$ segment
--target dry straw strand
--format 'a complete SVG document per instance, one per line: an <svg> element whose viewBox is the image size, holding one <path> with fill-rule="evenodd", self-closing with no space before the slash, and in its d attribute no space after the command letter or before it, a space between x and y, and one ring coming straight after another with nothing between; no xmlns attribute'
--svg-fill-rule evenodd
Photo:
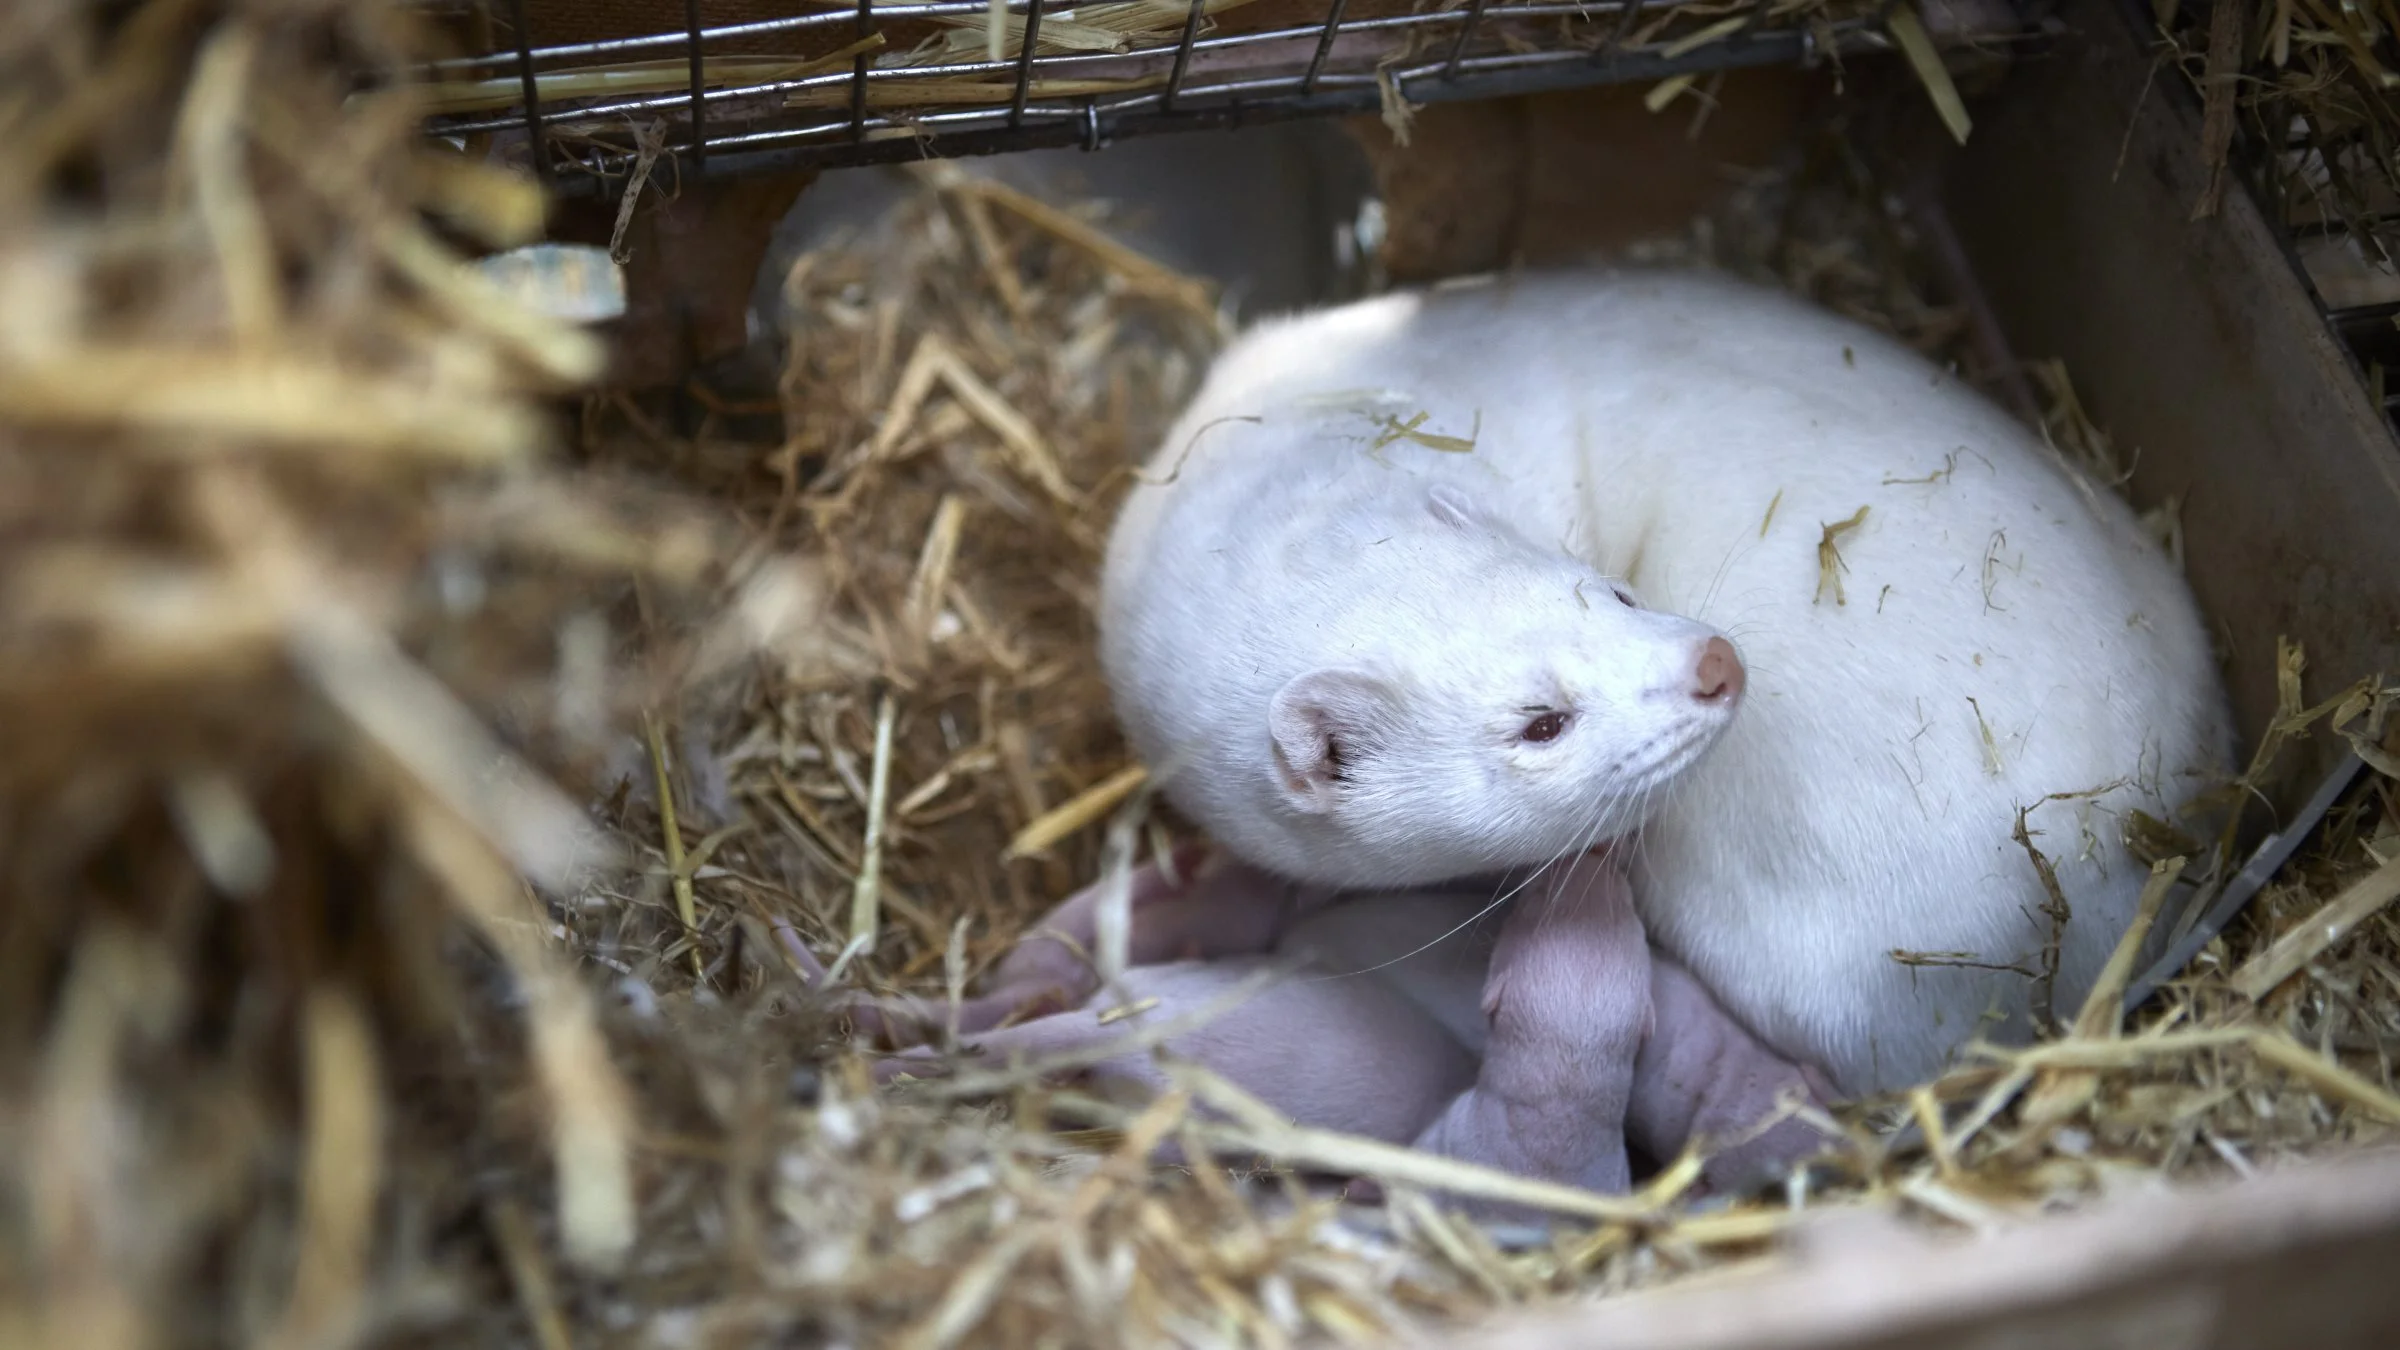
<svg viewBox="0 0 2400 1350"><path fill-rule="evenodd" d="M2353 931L2356 927L2400 897L2400 859L2394 859L2352 885L2237 970L2231 980L2232 988L2249 998L2258 1000Z"/></svg>

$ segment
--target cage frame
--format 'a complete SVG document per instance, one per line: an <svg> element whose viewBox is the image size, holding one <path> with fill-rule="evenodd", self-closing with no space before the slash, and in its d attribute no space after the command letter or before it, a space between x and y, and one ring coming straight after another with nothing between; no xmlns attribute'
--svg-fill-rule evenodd
<svg viewBox="0 0 2400 1350"><path fill-rule="evenodd" d="M520 103L499 113L435 116L427 131L454 141L493 136L519 137L535 171L562 197L603 193L634 171L635 151L593 143L579 153L562 153L561 133L622 126L633 117L678 118L662 148L687 171L734 174L842 167L1076 146L1092 152L1127 137L1186 130L1213 130L1378 110L1389 94L1413 105L1510 97L1584 87L1694 77L1749 67L1821 63L1899 50L1887 21L1905 0L1881 0L1861 14L1778 23L1768 0L1692 33L1636 45L1630 39L1643 19L1668 19L1691 8L1686 0L1468 0L1455 8L1355 17L1347 0L1329 0L1323 20L1227 34L1204 34L1208 0L1189 0L1176 41L1120 51L1041 53L1040 26L1063 8L1046 0L872 0L763 20L703 26L697 0L684 0L681 25L660 32L542 45L527 20L525 0L504 0L515 32L505 48L428 64L430 77L517 78ZM891 24L977 18L1021 19L1026 33L1014 54L917 66L877 65L861 50L845 69L772 80L710 83L708 46L850 26L850 42L871 40ZM584 60L677 55L687 64L682 87L666 92L562 101L543 97L541 69ZM1004 77L1007 95L974 106L875 109L875 85L963 77ZM1131 65L1148 84L1113 94L1041 95L1042 79ZM1595 42L1488 51L1516 23L1588 24ZM741 114L742 105L838 88L848 90L847 108L798 118ZM1377 64L1337 55L1343 39L1407 39L1426 39L1427 58ZM1198 67L1279 47L1294 58L1269 74L1210 76ZM1964 40L2001 43L2038 36L2019 0L2002 0L2018 24L1964 35Z"/></svg>

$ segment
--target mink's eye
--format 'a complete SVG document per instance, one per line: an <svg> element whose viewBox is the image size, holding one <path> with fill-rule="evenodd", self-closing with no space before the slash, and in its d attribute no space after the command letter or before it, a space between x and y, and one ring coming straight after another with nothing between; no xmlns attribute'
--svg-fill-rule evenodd
<svg viewBox="0 0 2400 1350"><path fill-rule="evenodd" d="M1569 715L1560 711L1545 711L1528 721L1521 732L1521 739L1527 742L1540 743L1552 741L1564 731Z"/></svg>
<svg viewBox="0 0 2400 1350"><path fill-rule="evenodd" d="M1638 604L1631 592L1623 586L1612 584L1610 588L1620 603L1631 608L1639 608Z"/></svg>

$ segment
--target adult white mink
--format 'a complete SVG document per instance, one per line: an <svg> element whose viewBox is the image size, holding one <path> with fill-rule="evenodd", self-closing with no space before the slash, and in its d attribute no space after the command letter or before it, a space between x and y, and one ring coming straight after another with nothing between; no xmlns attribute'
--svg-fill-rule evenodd
<svg viewBox="0 0 2400 1350"><path fill-rule="evenodd" d="M1531 274L1399 294L1258 325L1224 353L1122 508L1103 574L1100 655L1127 733L1171 800L1229 848L1267 868L1324 885L1398 887L1535 864L1639 827L1626 856L1647 931L1771 1046L1861 1093L1921 1079L1969 1035L2022 1035L2038 982L1993 966L2038 969L2050 930L2041 880L2014 834L2020 810L2070 902L2053 1001L2071 1011L2125 928L2146 875L2120 839L2126 811L2162 815L2230 764L2230 722L2197 611L2182 581L2118 498L2076 476L2025 428L1897 342L1781 294L1714 276L1633 271ZM1711 702L1711 636L1738 644L1731 696Z"/></svg>

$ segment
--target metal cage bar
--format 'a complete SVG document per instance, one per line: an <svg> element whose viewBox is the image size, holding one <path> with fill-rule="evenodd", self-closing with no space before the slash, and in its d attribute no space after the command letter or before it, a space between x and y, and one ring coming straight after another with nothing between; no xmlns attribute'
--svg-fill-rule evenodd
<svg viewBox="0 0 2400 1350"><path fill-rule="evenodd" d="M858 0L854 36L863 47L854 58L852 75L850 119L851 141L855 144L864 143L866 136L870 58L863 45L876 32L871 0Z"/></svg>
<svg viewBox="0 0 2400 1350"><path fill-rule="evenodd" d="M1347 0L1332 0L1327 17L1307 70L1301 82L1299 91L1303 97L1313 94L1331 53L1340 31Z"/></svg>
<svg viewBox="0 0 2400 1350"><path fill-rule="evenodd" d="M1011 97L1008 125L1013 128L1021 126L1024 120L1031 83L1042 15L1042 0L1027 0L1026 20L1021 39L1014 86Z"/></svg>
<svg viewBox="0 0 2400 1350"><path fill-rule="evenodd" d="M1206 0L1189 0L1185 21L1175 53L1173 64L1161 103L1162 111L1173 111L1175 102L1181 91L1188 69L1201 21L1205 13Z"/></svg>
<svg viewBox="0 0 2400 1350"><path fill-rule="evenodd" d="M524 102L520 121L526 132L530 156L538 178L547 184L553 178L545 131L542 122L539 90L535 72L530 30L526 18L524 0L509 0L516 42L516 56L521 92Z"/></svg>
<svg viewBox="0 0 2400 1350"><path fill-rule="evenodd" d="M1446 81L1454 78L1484 13L1487 0L1470 0L1442 71L1441 78ZM1627 6L1629 12L1639 7Z"/></svg>
<svg viewBox="0 0 2400 1350"><path fill-rule="evenodd" d="M1629 6L1623 8L1614 27L1603 39L1599 49L1595 54L1595 60L1605 65L1613 61L1622 50L1641 11L1638 6ZM1802 32L1810 31L1804 25Z"/></svg>
<svg viewBox="0 0 2400 1350"><path fill-rule="evenodd" d="M705 169L707 147L704 48L701 32L699 0L685 0L686 26L689 39L688 66L688 87L691 124L691 141L689 147L695 169Z"/></svg>

